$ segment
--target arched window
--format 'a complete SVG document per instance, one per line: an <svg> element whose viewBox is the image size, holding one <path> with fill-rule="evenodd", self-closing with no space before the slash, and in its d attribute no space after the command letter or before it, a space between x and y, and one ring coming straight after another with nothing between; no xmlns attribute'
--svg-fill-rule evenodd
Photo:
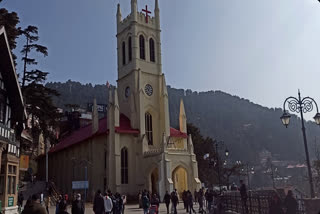
<svg viewBox="0 0 320 214"><path fill-rule="evenodd" d="M154 40L151 38L149 41L150 56L150 60L151 62L155 62L155 53Z"/></svg>
<svg viewBox="0 0 320 214"><path fill-rule="evenodd" d="M145 129L148 142L148 145L153 145L153 140L152 125L152 117L150 113L146 113L145 116Z"/></svg>
<svg viewBox="0 0 320 214"><path fill-rule="evenodd" d="M145 40L143 36L141 35L140 34L139 39L140 54L140 59L144 59L145 61Z"/></svg>
<svg viewBox="0 0 320 214"><path fill-rule="evenodd" d="M122 60L124 66L126 64L126 60L125 47L125 42L123 42L122 45Z"/></svg>
<svg viewBox="0 0 320 214"><path fill-rule="evenodd" d="M127 147L126 149L125 147L121 149L121 184L128 184L128 152Z"/></svg>
<svg viewBox="0 0 320 214"><path fill-rule="evenodd" d="M128 40L128 51L129 61L133 60L132 59L132 44L131 37L129 37Z"/></svg>

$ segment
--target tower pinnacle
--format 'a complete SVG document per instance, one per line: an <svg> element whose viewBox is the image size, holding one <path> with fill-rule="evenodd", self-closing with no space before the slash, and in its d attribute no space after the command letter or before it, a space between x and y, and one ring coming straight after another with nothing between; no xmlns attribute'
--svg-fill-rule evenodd
<svg viewBox="0 0 320 214"><path fill-rule="evenodd" d="M119 3L117 6L117 21L119 24L122 20L122 17L120 5Z"/></svg>

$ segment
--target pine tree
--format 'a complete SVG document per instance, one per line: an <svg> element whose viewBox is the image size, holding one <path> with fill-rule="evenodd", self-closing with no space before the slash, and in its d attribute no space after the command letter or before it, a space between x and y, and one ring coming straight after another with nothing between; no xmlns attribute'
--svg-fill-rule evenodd
<svg viewBox="0 0 320 214"><path fill-rule="evenodd" d="M39 39L38 34L38 28L34 26L29 26L20 32L24 35L26 39L26 43L23 48L21 52L24 55L22 59L24 66L22 82L22 89L28 115L31 117L31 132L34 142L32 148L37 148L40 134L42 134L44 139L45 144L49 139L51 144L56 143L56 139L54 135L54 129L57 125L58 120L60 116L57 109L53 103L52 98L54 96L58 96L59 94L56 90L45 87L44 83L47 77L48 73L37 69L35 69L28 71L27 68L38 64L35 58L30 58L30 53L36 52L46 56L48 55L47 48L43 46L36 43Z"/></svg>

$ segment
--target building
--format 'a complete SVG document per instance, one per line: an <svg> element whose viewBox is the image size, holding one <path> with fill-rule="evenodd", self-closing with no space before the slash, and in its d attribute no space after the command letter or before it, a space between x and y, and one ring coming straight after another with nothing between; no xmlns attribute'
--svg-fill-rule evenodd
<svg viewBox="0 0 320 214"><path fill-rule="evenodd" d="M13 61L8 41L4 27L0 27L0 158L1 162L0 167L0 197L2 208L2 213L17 213L17 196L19 176L19 166L20 144L19 142L22 129L22 121L26 114L25 113L22 96Z"/></svg>
<svg viewBox="0 0 320 214"><path fill-rule="evenodd" d="M184 189L193 191L200 188L201 184L198 178L198 169L191 136L187 136L187 129L186 116L183 102L181 99L179 121L180 125L179 130L170 127L167 86L161 63L160 16L158 0L155 1L154 17L149 16L150 10L145 9L146 14L137 11L137 0L131 0L131 13L123 20L119 3L117 10L117 35L118 73L117 88L109 87L108 116L98 120L97 105L94 104L92 124L75 131L50 150L49 155L49 178L53 180L61 191L71 193L73 181L89 181L89 187L88 192L81 191L90 198L97 189L108 189L117 192L136 195L139 190L147 189L159 193L162 198L166 190L171 191L176 188L180 194ZM77 188L84 187L84 182ZM43 161L40 167L44 168Z"/></svg>

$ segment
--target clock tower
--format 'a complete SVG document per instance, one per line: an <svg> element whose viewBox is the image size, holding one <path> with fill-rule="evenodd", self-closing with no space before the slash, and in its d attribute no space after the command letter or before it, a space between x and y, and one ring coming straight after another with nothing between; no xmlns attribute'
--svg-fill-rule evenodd
<svg viewBox="0 0 320 214"><path fill-rule="evenodd" d="M155 0L155 6L152 17L147 5L140 13L137 9L137 0L131 0L131 13L123 20L120 7L118 3L117 14L117 47L118 69L118 79L117 81L120 112L126 115L130 119L132 127L140 130L140 137L144 147L149 147L156 148L160 147L163 141L163 136L168 137L170 134L170 127L168 105L168 97L164 73L162 73L161 58L160 21L158 0Z"/></svg>

